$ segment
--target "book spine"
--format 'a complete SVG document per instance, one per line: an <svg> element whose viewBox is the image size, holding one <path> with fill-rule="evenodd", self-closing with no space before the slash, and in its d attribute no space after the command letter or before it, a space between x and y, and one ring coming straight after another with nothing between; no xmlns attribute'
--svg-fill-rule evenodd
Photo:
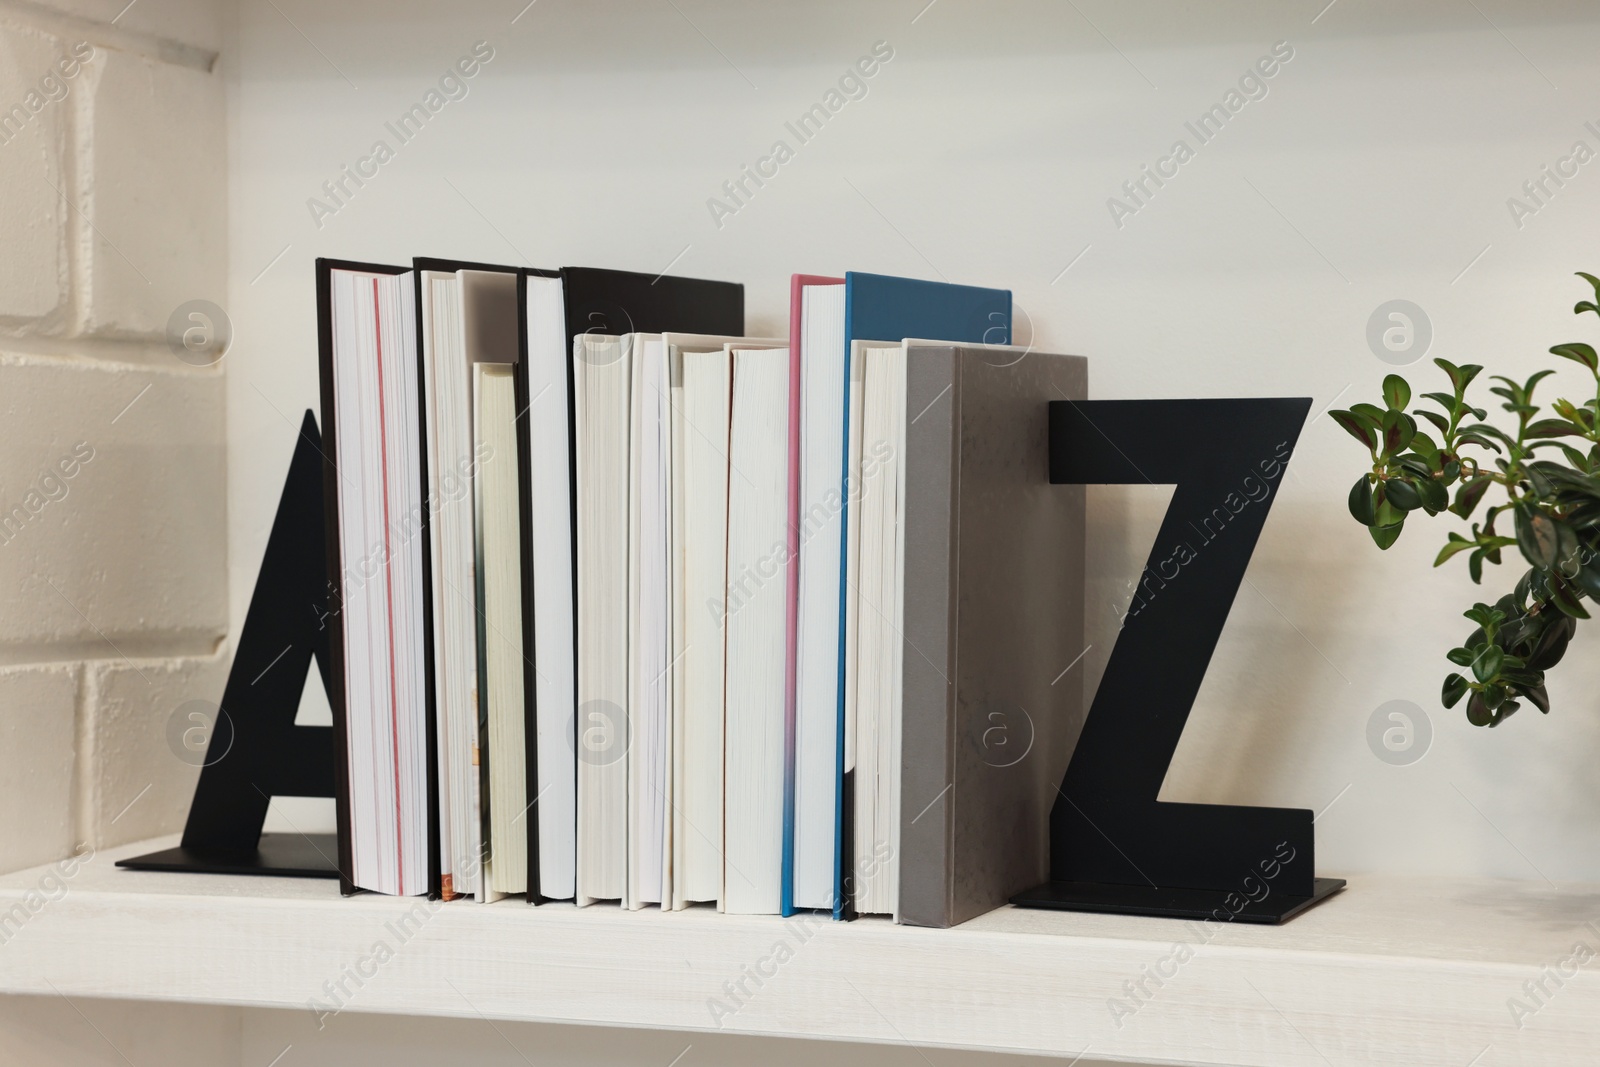
<svg viewBox="0 0 1600 1067"><path fill-rule="evenodd" d="M324 508L327 536L326 544L329 642L328 695L333 724L336 823L341 894L350 895L357 891L351 875L354 869L350 817L351 804L348 756L348 733L342 607L342 559L339 540L340 521L337 465L334 458L338 453L335 387L334 383L331 262L320 258L316 265L316 284L322 436L324 462Z"/></svg>
<svg viewBox="0 0 1600 1067"><path fill-rule="evenodd" d="M954 758L958 683L955 650L957 631L957 562L959 547L960 387L957 349L920 347L909 354L906 371L906 429L900 461L904 468L904 637L907 645L925 654L905 656L902 664L901 799L898 854L890 860L899 866L897 918L907 924L938 927L950 926L954 869L952 828L957 789Z"/></svg>
<svg viewBox="0 0 1600 1067"><path fill-rule="evenodd" d="M785 619L786 625L784 711L785 750L784 825L780 903L780 914L786 917L794 914L796 776L797 772L798 663L798 628L800 527L801 371L801 348L803 301L803 279L796 274L791 281L789 340L788 510Z"/></svg>

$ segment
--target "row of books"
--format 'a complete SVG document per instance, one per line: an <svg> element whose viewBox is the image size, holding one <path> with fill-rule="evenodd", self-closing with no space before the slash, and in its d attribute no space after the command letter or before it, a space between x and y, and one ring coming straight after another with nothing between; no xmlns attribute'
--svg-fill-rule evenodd
<svg viewBox="0 0 1600 1067"><path fill-rule="evenodd" d="M581 267L551 271L419 258L409 267L317 261L334 655L341 867L346 890L671 908L702 904L741 914L886 914L928 926L955 923L1043 879L1048 813L1079 712L1077 689L1050 680L1081 643L1082 492L1048 485L1046 400L1085 396L1084 360L1011 348L1009 292L873 275L793 276L787 336L746 337L742 285Z"/></svg>

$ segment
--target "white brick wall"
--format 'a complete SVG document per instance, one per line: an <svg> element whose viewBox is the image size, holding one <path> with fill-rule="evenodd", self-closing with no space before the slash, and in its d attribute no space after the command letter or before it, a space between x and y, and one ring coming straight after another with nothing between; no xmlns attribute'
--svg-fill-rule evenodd
<svg viewBox="0 0 1600 1067"><path fill-rule="evenodd" d="M60 329L69 283L66 275L68 232L66 207L58 192L66 180L69 152L70 111L58 101L19 122L9 114L14 107L23 106L41 77L66 50L62 40L30 28L9 25L0 30L0 106L9 122L1 127L0 184L5 193L5 210L0 212L0 245L8 250L0 260L0 323L18 330Z"/></svg>
<svg viewBox="0 0 1600 1067"><path fill-rule="evenodd" d="M164 341L168 316L184 300L226 298L226 154L224 86L214 68L223 6L204 0L126 5L126 0L0 0L0 366L0 811L0 870L30 867L87 844L100 848L181 828L197 773L168 746L167 720L188 699L219 700L226 670L227 592L224 366L193 367L174 357Z"/></svg>

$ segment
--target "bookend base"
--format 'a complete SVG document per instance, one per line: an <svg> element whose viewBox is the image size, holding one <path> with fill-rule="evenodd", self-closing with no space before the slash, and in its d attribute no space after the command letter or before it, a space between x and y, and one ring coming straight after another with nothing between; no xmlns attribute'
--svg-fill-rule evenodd
<svg viewBox="0 0 1600 1067"><path fill-rule="evenodd" d="M1311 897L1272 894L1260 902L1246 900L1243 908L1235 912L1227 905L1228 898L1240 899L1241 895L1234 891L1085 882L1048 882L1011 898L1011 903L1018 907L1194 920L1208 920L1278 926L1346 887L1345 879L1315 877Z"/></svg>
<svg viewBox="0 0 1600 1067"><path fill-rule="evenodd" d="M337 835L331 834L262 833L256 848L250 851L176 847L118 861L116 867L136 870L236 875L254 875L335 879L339 877Z"/></svg>

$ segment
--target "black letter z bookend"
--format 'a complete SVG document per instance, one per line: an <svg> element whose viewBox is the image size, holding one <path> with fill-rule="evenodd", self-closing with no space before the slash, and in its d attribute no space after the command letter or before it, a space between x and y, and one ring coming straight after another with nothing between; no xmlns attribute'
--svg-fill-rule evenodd
<svg viewBox="0 0 1600 1067"><path fill-rule="evenodd" d="M294 725L308 671L314 658L324 686L332 688L326 616L329 611L323 497L323 458L317 425L310 410L306 412L207 751L180 847L119 862L118 866L148 870L338 877L336 834L262 833L270 799L275 796L332 797L336 794L332 727Z"/></svg>
<svg viewBox="0 0 1600 1067"><path fill-rule="evenodd" d="M1310 810L1162 802L1157 797L1311 402L1298 398L1050 402L1050 482L1057 484L1160 484L1176 486L1053 807L1050 830L1051 881L1012 899L1019 906L1258 923L1280 923L1344 886L1343 880L1314 878L1313 814Z"/></svg>

